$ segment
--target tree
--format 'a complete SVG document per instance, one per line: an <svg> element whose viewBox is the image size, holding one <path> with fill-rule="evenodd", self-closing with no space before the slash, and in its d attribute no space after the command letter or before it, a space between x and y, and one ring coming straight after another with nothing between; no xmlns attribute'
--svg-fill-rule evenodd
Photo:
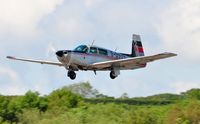
<svg viewBox="0 0 200 124"><path fill-rule="evenodd" d="M184 93L181 94L187 98L192 99L196 99L200 100L200 89L193 89L189 90Z"/></svg>
<svg viewBox="0 0 200 124"><path fill-rule="evenodd" d="M22 97L21 104L22 108L28 108L26 109L31 108L35 108L39 109L40 112L45 112L47 109L48 105L48 101L46 97L40 97L38 92L35 92L29 91Z"/></svg>
<svg viewBox="0 0 200 124"><path fill-rule="evenodd" d="M96 89L93 89L93 88L90 84L89 82L80 82L82 83L74 84L70 85L63 88L69 90L76 94L78 94L85 98L92 98L96 97L99 93Z"/></svg>
<svg viewBox="0 0 200 124"><path fill-rule="evenodd" d="M5 122L3 121L7 120L6 116L7 118L7 112L8 114L7 110L9 102L9 100L4 96L0 96L0 102L1 100L0 105L0 114L1 120L2 122L0 123Z"/></svg>
<svg viewBox="0 0 200 124"><path fill-rule="evenodd" d="M164 94L160 94L146 97L146 99L153 100L178 100L183 99L183 96L175 94L165 93Z"/></svg>
<svg viewBox="0 0 200 124"><path fill-rule="evenodd" d="M22 99L22 102L23 108L35 108L39 106L39 93L37 92L28 91L24 96Z"/></svg>
<svg viewBox="0 0 200 124"><path fill-rule="evenodd" d="M40 97L39 99L38 108L40 112L41 114L41 112L45 112L47 110L48 106L48 99L45 97Z"/></svg>
<svg viewBox="0 0 200 124"><path fill-rule="evenodd" d="M129 98L127 93L123 93L120 98L122 99L126 99Z"/></svg>
<svg viewBox="0 0 200 124"><path fill-rule="evenodd" d="M34 108L27 108L29 109L25 109L24 108L23 113L18 114L18 119L19 117L20 124L37 124L40 120L42 117L38 109Z"/></svg>
<svg viewBox="0 0 200 124"><path fill-rule="evenodd" d="M69 108L73 108L78 106L78 103L83 99L80 96L73 93L65 88L61 88L63 89L59 89L52 92L48 97L48 105L49 109L53 110L55 114L56 113L62 113L64 111L68 110Z"/></svg>
<svg viewBox="0 0 200 124"><path fill-rule="evenodd" d="M107 95L101 94L100 94L100 93L96 95L96 98L112 98L108 96Z"/></svg>
<svg viewBox="0 0 200 124"><path fill-rule="evenodd" d="M14 97L2 96L4 97L0 97L0 115L2 119L0 120L4 122L5 121L7 121L11 123L15 122L17 123L19 121L17 115L19 113L21 113L21 108L22 110L21 106L20 101L21 98L17 96L18 97Z"/></svg>

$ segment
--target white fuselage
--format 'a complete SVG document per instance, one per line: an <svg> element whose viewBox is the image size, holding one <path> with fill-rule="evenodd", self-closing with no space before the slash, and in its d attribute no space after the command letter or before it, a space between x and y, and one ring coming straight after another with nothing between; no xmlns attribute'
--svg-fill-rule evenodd
<svg viewBox="0 0 200 124"><path fill-rule="evenodd" d="M96 47L92 46L94 47L88 47L88 50L84 52L76 51L69 51L61 57L59 56L57 56L58 60L65 65L66 68L69 68L68 64L69 65L74 69L79 70L92 70L89 67L89 65L100 62L102 62L114 60L129 58L131 58L131 56L122 53L118 53L113 51L98 47ZM130 69L130 67L126 66L128 67L123 67L119 69L123 69L121 70L128 68ZM142 66L134 67L133 67L134 69L143 67L143 64ZM96 49L95 53L90 50L93 49L91 48Z"/></svg>

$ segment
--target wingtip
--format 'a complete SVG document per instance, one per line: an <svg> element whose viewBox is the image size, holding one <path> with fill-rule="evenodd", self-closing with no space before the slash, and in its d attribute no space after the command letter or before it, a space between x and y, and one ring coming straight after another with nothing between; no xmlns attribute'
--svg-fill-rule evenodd
<svg viewBox="0 0 200 124"><path fill-rule="evenodd" d="M171 53L172 56L177 56L179 55L175 53Z"/></svg>
<svg viewBox="0 0 200 124"><path fill-rule="evenodd" d="M15 60L16 58L12 56L7 56L6 58Z"/></svg>
<svg viewBox="0 0 200 124"><path fill-rule="evenodd" d="M171 56L177 56L179 54L169 52L165 52L165 54L167 54Z"/></svg>

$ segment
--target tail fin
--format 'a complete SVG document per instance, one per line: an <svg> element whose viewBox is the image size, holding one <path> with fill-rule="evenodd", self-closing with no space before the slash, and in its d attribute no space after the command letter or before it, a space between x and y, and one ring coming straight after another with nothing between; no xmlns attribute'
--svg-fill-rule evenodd
<svg viewBox="0 0 200 124"><path fill-rule="evenodd" d="M140 35L133 34L132 39L132 52L131 56L136 57L140 56L144 56L144 51L141 40Z"/></svg>

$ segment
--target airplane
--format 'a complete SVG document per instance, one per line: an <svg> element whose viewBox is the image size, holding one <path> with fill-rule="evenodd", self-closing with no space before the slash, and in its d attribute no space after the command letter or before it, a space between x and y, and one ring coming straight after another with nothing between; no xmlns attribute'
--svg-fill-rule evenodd
<svg viewBox="0 0 200 124"><path fill-rule="evenodd" d="M43 60L27 59L10 56L7 56L8 59L17 60L36 63L54 65L64 67L67 71L68 69L68 77L73 80L77 77L75 72L80 70L83 71L94 71L95 75L97 71L110 71L110 79L114 79L120 75L120 70L132 70L146 67L147 63L157 60L158 60L175 56L178 54L167 52L162 53L149 56L145 56L144 53L143 45L142 44L140 35L133 34L132 39L132 50L131 54L121 53L96 46L92 45L81 45L77 47L73 50L60 50L55 53L59 62L47 61Z"/></svg>

